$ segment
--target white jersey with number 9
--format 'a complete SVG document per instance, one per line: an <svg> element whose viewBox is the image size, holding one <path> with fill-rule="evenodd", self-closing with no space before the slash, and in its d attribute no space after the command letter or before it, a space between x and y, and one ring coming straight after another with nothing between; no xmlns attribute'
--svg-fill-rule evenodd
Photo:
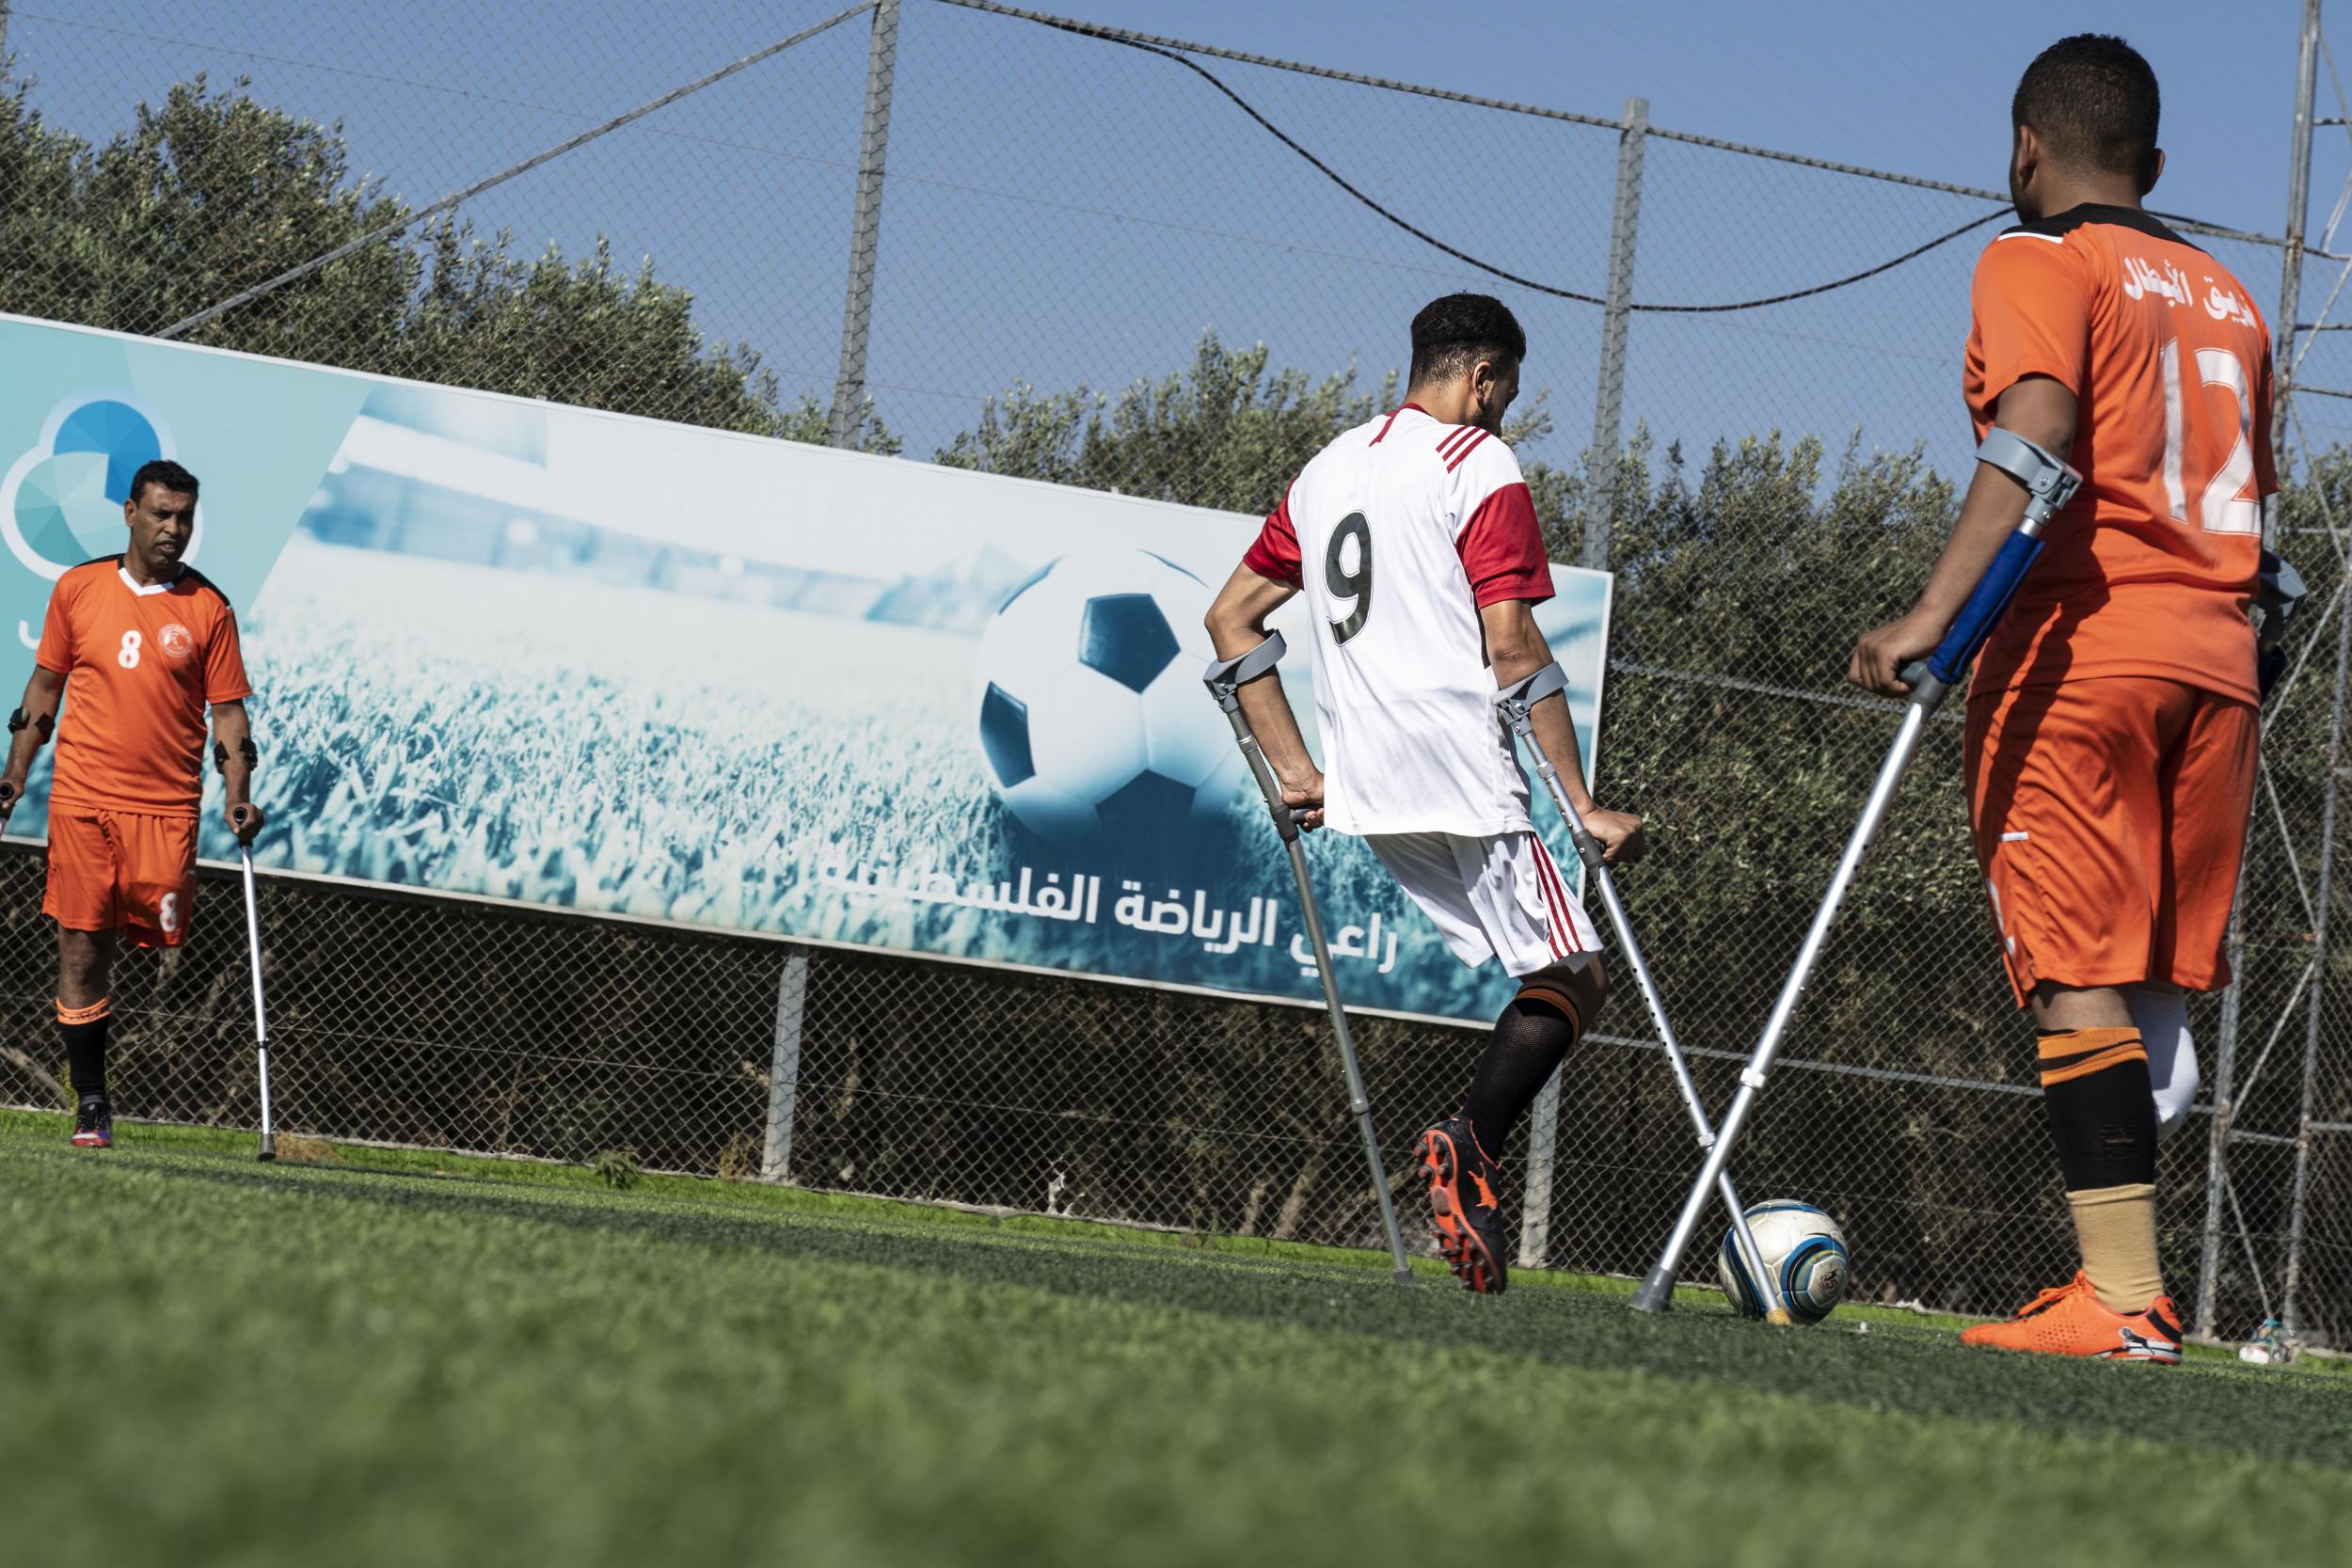
<svg viewBox="0 0 2352 1568"><path fill-rule="evenodd" d="M1324 752L1327 823L1339 832L1360 835L1438 832L1474 838L1529 829L1528 786L1512 744L1490 706L1496 684L1486 660L1480 607L1507 600L1542 601L1553 594L1540 530L1520 468L1505 443L1479 427L1445 424L1409 403L1392 414L1341 435L1304 468L1244 562L1258 575L1300 588L1309 604L1317 714Z"/></svg>

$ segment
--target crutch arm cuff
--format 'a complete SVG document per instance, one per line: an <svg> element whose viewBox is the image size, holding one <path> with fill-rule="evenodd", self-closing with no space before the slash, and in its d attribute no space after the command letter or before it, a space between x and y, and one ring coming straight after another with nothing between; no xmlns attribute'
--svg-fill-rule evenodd
<svg viewBox="0 0 2352 1568"><path fill-rule="evenodd" d="M1977 460L2010 476L2027 491L2026 532L2038 532L2042 524L2069 502L2081 483L2082 475L2058 456L2014 432L1996 426L1988 432L1978 450Z"/></svg>
<svg viewBox="0 0 2352 1568"><path fill-rule="evenodd" d="M1562 667L1555 659L1524 678L1498 689L1491 702L1515 724L1519 715L1538 702L1566 689L1567 682Z"/></svg>
<svg viewBox="0 0 2352 1568"><path fill-rule="evenodd" d="M1264 640L1250 651L1234 658L1212 661L1204 673L1204 683L1221 705L1230 711L1237 705L1237 689L1274 669L1287 652L1285 641L1279 631L1269 631Z"/></svg>

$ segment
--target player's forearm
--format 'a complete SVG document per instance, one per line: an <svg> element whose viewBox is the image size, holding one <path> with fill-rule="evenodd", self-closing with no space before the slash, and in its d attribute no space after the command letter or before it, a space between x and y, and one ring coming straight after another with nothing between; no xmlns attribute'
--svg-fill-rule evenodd
<svg viewBox="0 0 2352 1568"><path fill-rule="evenodd" d="M1278 676L1269 673L1241 687L1236 694L1264 757L1279 781L1290 785L1312 779L1317 772L1295 713Z"/></svg>
<svg viewBox="0 0 2352 1568"><path fill-rule="evenodd" d="M23 721L21 726L12 724L5 777L21 784L29 771L33 759L52 736L61 703L63 681L55 673L37 667L26 688L17 714Z"/></svg>
<svg viewBox="0 0 2352 1568"><path fill-rule="evenodd" d="M1957 524L1918 598L1915 613L1948 627L2025 515L2026 493L2010 478L1979 465L1977 468Z"/></svg>
<svg viewBox="0 0 2352 1568"><path fill-rule="evenodd" d="M213 725L215 764L223 779L225 804L230 808L249 802L253 766L249 721L241 705L224 704L213 708Z"/></svg>
<svg viewBox="0 0 2352 1568"><path fill-rule="evenodd" d="M1237 569L1214 602L1203 622L1218 659L1241 657L1259 646L1268 635L1266 622L1272 613L1294 595L1295 589L1258 577L1246 566ZM1302 784L1314 779L1317 770L1278 674L1270 672L1238 688L1238 700L1269 766L1284 784Z"/></svg>
<svg viewBox="0 0 2352 1568"><path fill-rule="evenodd" d="M1979 581L2024 517L2027 497L2023 487L2010 476L1978 464L1963 505L1960 519L1918 599L1915 613L1947 627L1956 618ZM2078 407L2074 394L2060 384L2042 376L2022 381L2003 394L1996 408L1995 425L2063 457L2072 450Z"/></svg>
<svg viewBox="0 0 2352 1568"><path fill-rule="evenodd" d="M1499 691L1538 672L1555 660L1548 642L1524 607L1514 606L1485 616L1490 666ZM1581 813L1595 808L1583 770L1574 723L1564 695L1543 699L1530 710L1535 741L1552 763L1571 804Z"/></svg>

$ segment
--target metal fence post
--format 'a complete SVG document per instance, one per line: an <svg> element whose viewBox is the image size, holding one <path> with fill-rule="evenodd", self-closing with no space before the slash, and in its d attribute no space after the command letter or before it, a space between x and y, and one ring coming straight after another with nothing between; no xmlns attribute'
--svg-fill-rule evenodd
<svg viewBox="0 0 2352 1568"><path fill-rule="evenodd" d="M2305 0L2300 26L2296 106L2290 163L2290 184L2283 250L2280 313L2274 328L2277 346L2272 432L2275 451L2282 455L2286 449L2287 409L2295 381L2295 354L2301 269L2304 261L2317 56L2320 38L2320 0ZM2268 513L2265 543L2275 546L2275 507Z"/></svg>
<svg viewBox="0 0 2352 1568"><path fill-rule="evenodd" d="M2307 1010L2307 1028L2280 1321L2291 1338L2298 1330L2296 1302L2305 1233L2317 1070L2329 958L2328 940L2337 809L2342 776L2347 673L2352 671L2352 613L2340 612L2326 783L2323 798L2313 937L2313 967Z"/></svg>
<svg viewBox="0 0 2352 1568"><path fill-rule="evenodd" d="M1518 1262L1521 1267L1542 1267L1548 1249L1558 1118L1563 1079L1566 1069L1565 1063L1550 1076L1533 1105L1523 1189L1522 1224Z"/></svg>
<svg viewBox="0 0 2352 1568"><path fill-rule="evenodd" d="M1607 570L1619 478L1627 336L1649 108L1646 99L1631 96L1625 103L1618 161L1590 464L1591 484L1579 564L1587 568Z"/></svg>
<svg viewBox="0 0 2352 1568"><path fill-rule="evenodd" d="M2232 983L2222 995L2217 1048L2211 1085L2213 1111L2209 1138L2205 1213L2201 1234L2193 1332L2201 1338L2214 1336L2224 1187L2227 1177L2228 1141L2235 1109L2233 1101L2235 1054L2241 1021L2243 987L2245 866L2242 862L2227 937ZM2249 811L2247 832L2249 839L2254 832L2255 814Z"/></svg>
<svg viewBox="0 0 2352 1568"><path fill-rule="evenodd" d="M838 372L829 418L828 444L839 448L854 447L864 413L866 372L875 281L879 230L898 24L898 0L878 0L874 11L861 140L859 171Z"/></svg>
<svg viewBox="0 0 2352 1568"><path fill-rule="evenodd" d="M2272 433L2275 454L2283 465L2287 450L2287 408L2294 379L2294 353L2306 228L2321 0L2305 0L2300 28L2296 108L2290 156L2290 178L2279 310L2274 329L2277 344ZM2193 1332L2207 1338L2215 1334L2217 1281L2233 1104L2234 1057L2242 1014L2245 869L2242 863L2227 937L2232 983L2222 996L2212 1091L2214 1113L2209 1143L2205 1218L2201 1231ZM2263 517L2265 546L2277 548L2280 498L2275 495L2265 499ZM2249 814L2248 837L2251 837L2260 815L2258 806Z"/></svg>
<svg viewBox="0 0 2352 1568"><path fill-rule="evenodd" d="M806 953L796 948L787 959L780 981L771 1066L768 1117L760 1170L761 1180L775 1181L787 1180L805 1000L808 959Z"/></svg>

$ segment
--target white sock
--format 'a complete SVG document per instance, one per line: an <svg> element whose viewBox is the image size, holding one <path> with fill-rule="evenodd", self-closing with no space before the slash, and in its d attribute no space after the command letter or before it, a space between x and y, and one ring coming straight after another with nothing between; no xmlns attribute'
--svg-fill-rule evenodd
<svg viewBox="0 0 2352 1568"><path fill-rule="evenodd" d="M2136 986L2122 989L2130 1013L2145 1045L2157 1115L2159 1142L2169 1138L2184 1123L2201 1083L2198 1059L2187 1022L2185 994L2169 987Z"/></svg>

